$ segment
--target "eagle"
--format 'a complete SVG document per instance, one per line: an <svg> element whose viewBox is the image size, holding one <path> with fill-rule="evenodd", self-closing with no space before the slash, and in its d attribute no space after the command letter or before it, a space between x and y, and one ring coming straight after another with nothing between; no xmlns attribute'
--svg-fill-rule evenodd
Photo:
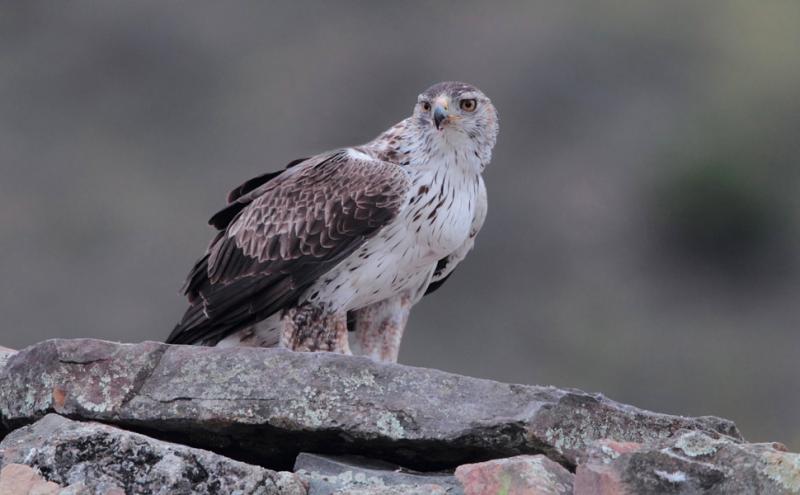
<svg viewBox="0 0 800 495"><path fill-rule="evenodd" d="M354 332L353 343L358 352L380 361L395 362L411 306L441 285L470 251L487 213L487 197L482 172L491 159L499 128L497 111L488 97L476 87L462 82L441 82L419 94L412 114L364 145L341 148L291 162L283 170L266 173L245 182L228 193L228 205L211 217L209 224L219 230L205 253L193 266L182 289L190 305L167 339L166 343L229 346L285 347L297 351L326 351L350 354L349 330Z"/></svg>

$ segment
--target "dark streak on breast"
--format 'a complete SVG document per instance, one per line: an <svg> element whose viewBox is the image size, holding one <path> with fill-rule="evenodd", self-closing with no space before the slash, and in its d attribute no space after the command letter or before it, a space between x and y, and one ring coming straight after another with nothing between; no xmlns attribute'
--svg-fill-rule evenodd
<svg viewBox="0 0 800 495"><path fill-rule="evenodd" d="M446 199L446 197L442 197L438 203L436 204L431 212L427 217L427 219L432 219L436 214L438 210L444 203Z"/></svg>

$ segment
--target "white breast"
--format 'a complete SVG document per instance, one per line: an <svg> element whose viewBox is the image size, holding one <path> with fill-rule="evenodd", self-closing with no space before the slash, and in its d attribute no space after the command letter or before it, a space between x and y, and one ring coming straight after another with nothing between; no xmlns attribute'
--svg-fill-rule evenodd
<svg viewBox="0 0 800 495"><path fill-rule="evenodd" d="M414 290L427 284L438 261L462 247L469 239L476 212L480 183L479 169L471 164L458 163L454 156L451 163L406 168L412 183L405 205L393 221L307 291L307 298L349 310L359 308L387 298L406 290Z"/></svg>
<svg viewBox="0 0 800 495"><path fill-rule="evenodd" d="M470 229L475 213L477 196L478 176L459 168L443 171L426 171L413 178L413 191L408 206L402 213L403 221L407 227L409 235L421 249L421 255L426 261L437 260L449 254L460 247L469 237Z"/></svg>

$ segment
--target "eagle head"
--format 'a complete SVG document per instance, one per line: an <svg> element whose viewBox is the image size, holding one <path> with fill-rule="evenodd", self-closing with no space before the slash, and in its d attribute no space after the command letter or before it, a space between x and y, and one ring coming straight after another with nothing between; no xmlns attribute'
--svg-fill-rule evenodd
<svg viewBox="0 0 800 495"><path fill-rule="evenodd" d="M434 141L442 141L457 147L471 145L479 153L489 153L494 145L499 129L497 111L487 96L475 86L460 82L442 82L432 86L419 95L414 111L414 119L419 129Z"/></svg>

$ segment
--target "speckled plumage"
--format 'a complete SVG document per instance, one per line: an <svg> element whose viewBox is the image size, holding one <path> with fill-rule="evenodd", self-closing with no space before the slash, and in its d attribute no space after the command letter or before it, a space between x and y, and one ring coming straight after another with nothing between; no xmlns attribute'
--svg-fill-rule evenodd
<svg viewBox="0 0 800 495"><path fill-rule="evenodd" d="M486 193L481 174L491 156L498 129L496 112L488 99L477 89L465 83L437 83L420 95L413 114L365 145L332 151L291 163L285 171L266 174L244 183L229 194L229 204L209 221L220 230L204 257L195 264L184 289L192 305L169 337L167 342L227 345L282 345L297 349L349 352L346 333L348 312L355 323L357 347L377 359L396 360L397 348L411 306L443 281L470 250L486 215Z"/></svg>

